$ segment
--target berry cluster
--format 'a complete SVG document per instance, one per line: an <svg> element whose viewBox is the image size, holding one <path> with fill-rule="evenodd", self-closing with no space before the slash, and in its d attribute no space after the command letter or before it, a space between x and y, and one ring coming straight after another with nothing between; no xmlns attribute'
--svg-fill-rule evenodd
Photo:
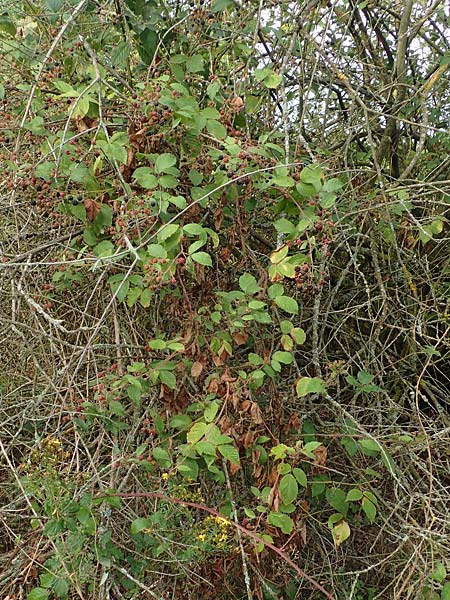
<svg viewBox="0 0 450 600"><path fill-rule="evenodd" d="M324 271L318 273L314 271L310 264L306 263L295 267L295 280L298 290L308 296L315 295L326 283L328 279L328 274Z"/></svg>

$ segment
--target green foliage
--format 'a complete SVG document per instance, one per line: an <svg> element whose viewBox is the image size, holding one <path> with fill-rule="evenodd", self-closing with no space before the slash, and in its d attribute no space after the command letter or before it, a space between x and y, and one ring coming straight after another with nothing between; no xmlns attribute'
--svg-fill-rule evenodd
<svg viewBox="0 0 450 600"><path fill-rule="evenodd" d="M441 253L447 230L445 159L450 147L444 126L448 115L448 50L438 50L444 9L416 6L408 17L407 7L363 2L348 10L347 3L261 7L224 0L197 3L130 0L112 6L51 1L15 6L7 2L0 17L2 68L0 141L4 178L0 223L4 230L1 261L5 274L5 332L14 339L0 387L5 396L7 432L23 397L28 399L5 457L8 468L23 461L4 489L13 497L18 490L26 499L14 543L33 538L40 567L26 591L29 600L118 594L130 598L150 586L177 597L182 564L202 582L236 567L238 552L268 553L267 542L297 561L299 554L323 561L320 548L375 540L381 516L387 519L391 480L398 495L411 478L398 476L406 453L417 450L422 466L435 450L421 412L399 436L390 433L425 397L437 405L447 383L440 380L446 358L448 265L439 261L422 272ZM444 558L426 576L425 593L445 600L450 595ZM285 581L288 562L263 557L267 580ZM284 589L266 583L257 594L294 598L300 590L293 581ZM325 584L348 594L337 567ZM372 597L371 589L354 585L355 598ZM403 22L421 24L402 33ZM338 565L338 551L326 564ZM308 27L300 18L308 8Z"/></svg>

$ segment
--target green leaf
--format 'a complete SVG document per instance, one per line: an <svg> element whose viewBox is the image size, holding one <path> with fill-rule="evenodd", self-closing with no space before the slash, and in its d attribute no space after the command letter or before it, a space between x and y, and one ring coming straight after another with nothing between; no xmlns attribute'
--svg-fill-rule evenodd
<svg viewBox="0 0 450 600"><path fill-rule="evenodd" d="M159 244L149 244L147 247L147 252L149 256L157 258L167 258L167 252L165 248L161 245Z"/></svg>
<svg viewBox="0 0 450 600"><path fill-rule="evenodd" d="M440 600L450 600L450 583L445 583L441 591L441 596Z"/></svg>
<svg viewBox="0 0 450 600"><path fill-rule="evenodd" d="M159 40L158 33L147 26L139 35L139 42L138 49L139 55L145 65L150 65L153 59Z"/></svg>
<svg viewBox="0 0 450 600"><path fill-rule="evenodd" d="M280 322L280 329L283 335L284 334L288 334L293 330L293 326L292 322L287 320L284 320Z"/></svg>
<svg viewBox="0 0 450 600"><path fill-rule="evenodd" d="M177 385L175 376L172 372L164 370L159 371L159 378L161 382L171 389L176 389Z"/></svg>
<svg viewBox="0 0 450 600"><path fill-rule="evenodd" d="M322 179L323 171L321 167L312 165L308 165L303 168L300 177L301 182L312 185L317 193L322 190Z"/></svg>
<svg viewBox="0 0 450 600"><path fill-rule="evenodd" d="M293 328L290 332L290 334L293 339L297 344L302 345L306 340L306 334L302 328Z"/></svg>
<svg viewBox="0 0 450 600"><path fill-rule="evenodd" d="M252 295L258 293L262 289L257 283L255 277L250 274L246 273L239 278L239 285L242 290L246 293Z"/></svg>
<svg viewBox="0 0 450 600"><path fill-rule="evenodd" d="M112 50L110 58L111 62L114 66L123 68L126 67L128 58L129 58L131 48L127 41L122 41Z"/></svg>
<svg viewBox="0 0 450 600"><path fill-rule="evenodd" d="M150 529L151 529L153 524L151 520L152 519L141 517L140 518L136 518L131 524L130 530L133 535L140 533L145 530Z"/></svg>
<svg viewBox="0 0 450 600"><path fill-rule="evenodd" d="M380 451L381 453L381 449L379 445L375 440L369 439L364 439L358 441L360 447L364 454L368 456L376 456Z"/></svg>
<svg viewBox="0 0 450 600"><path fill-rule="evenodd" d="M294 187L296 183L294 179L286 175L279 175L272 178L272 184L281 187L285 188Z"/></svg>
<svg viewBox="0 0 450 600"><path fill-rule="evenodd" d="M159 447L155 447L152 451L152 456L158 464L161 467L166 469L170 467L172 463L170 456L166 449Z"/></svg>
<svg viewBox="0 0 450 600"><path fill-rule="evenodd" d="M295 467L292 471L293 474L298 483L303 487L307 488L307 477L305 472L301 468Z"/></svg>
<svg viewBox="0 0 450 600"><path fill-rule="evenodd" d="M185 64L188 71L195 73L203 71L204 67L204 61L202 55L198 54L195 54L187 59Z"/></svg>
<svg viewBox="0 0 450 600"><path fill-rule="evenodd" d="M436 564L435 568L431 575L431 578L435 581L439 582L440 584L447 576L447 572L445 567L442 562L438 561Z"/></svg>
<svg viewBox="0 0 450 600"><path fill-rule="evenodd" d="M4 13L0 18L0 32L4 32L8 35L12 37L16 36L16 32L17 32L16 26L13 21L8 18ZM37 599L32 599L35 600Z"/></svg>
<svg viewBox="0 0 450 600"><path fill-rule="evenodd" d="M141 404L140 403L142 390L140 385L138 381L129 385L128 385L126 389L128 398L129 398L137 405Z"/></svg>
<svg viewBox="0 0 450 600"><path fill-rule="evenodd" d="M193 236L199 236L206 239L207 237L207 233L204 227L198 223L189 223L183 226L183 232Z"/></svg>
<svg viewBox="0 0 450 600"><path fill-rule="evenodd" d="M370 523L373 523L376 517L376 513L377 511L376 506L372 501L365 497L363 497L362 503L362 507Z"/></svg>
<svg viewBox="0 0 450 600"><path fill-rule="evenodd" d="M346 501L348 502L353 501L360 501L363 496L361 490L357 489L353 489L348 492L346 497Z"/></svg>
<svg viewBox="0 0 450 600"><path fill-rule="evenodd" d="M96 216L94 222L97 227L104 228L112 226L113 211L111 207L105 204L102 204L99 211Z"/></svg>
<svg viewBox="0 0 450 600"><path fill-rule="evenodd" d="M297 397L303 397L312 393L317 394L326 393L326 388L322 379L317 377L312 378L308 377L301 377L297 382L296 387Z"/></svg>
<svg viewBox="0 0 450 600"><path fill-rule="evenodd" d="M292 364L293 360L293 355L289 352L280 351L276 351L272 356L272 360L273 359L283 364Z"/></svg>
<svg viewBox="0 0 450 600"><path fill-rule="evenodd" d="M35 587L37 588L32 589L28 595L27 596L27 600L47 600L49 596L49 591L40 587Z"/></svg>
<svg viewBox="0 0 450 600"><path fill-rule="evenodd" d="M198 477L199 469L198 463L194 459L190 458L184 458L181 463L177 465L177 469L180 474L184 477L189 478L195 481Z"/></svg>
<svg viewBox="0 0 450 600"><path fill-rule="evenodd" d="M175 188L178 184L178 179L175 177L171 175L164 175L160 177L159 176L158 182L160 186L164 188L169 189Z"/></svg>
<svg viewBox="0 0 450 600"><path fill-rule="evenodd" d="M165 173L170 172L171 167L172 167L176 164L177 160L176 156L170 153L163 153L158 156L155 162L155 169L156 173Z"/></svg>
<svg viewBox="0 0 450 600"><path fill-rule="evenodd" d="M268 292L269 298L274 299L279 296L283 296L284 289L283 285L282 285L278 283L271 285L268 290Z"/></svg>
<svg viewBox="0 0 450 600"><path fill-rule="evenodd" d="M282 462L277 465L277 472L282 475L284 475L291 472L292 468L290 464L288 463Z"/></svg>
<svg viewBox="0 0 450 600"><path fill-rule="evenodd" d="M109 257L113 255L114 253L115 248L111 241L107 240L104 240L98 244L93 248L93 252L96 256L101 257Z"/></svg>
<svg viewBox="0 0 450 600"><path fill-rule="evenodd" d="M335 487L329 487L326 492L326 498L329 504L345 517L348 511L348 504L346 500L346 496L345 492L341 488Z"/></svg>
<svg viewBox="0 0 450 600"><path fill-rule="evenodd" d="M240 464L239 452L233 445L229 444L225 444L220 446L219 444L218 449L221 455L232 463L238 465Z"/></svg>
<svg viewBox="0 0 450 600"><path fill-rule="evenodd" d="M271 512L268 516L268 523L278 528L285 534L289 534L292 532L294 524L293 520L287 515L282 513L275 512Z"/></svg>
<svg viewBox="0 0 450 600"><path fill-rule="evenodd" d="M248 360L252 365L257 366L261 365L264 361L262 357L257 354L253 353L249 353L248 356Z"/></svg>
<svg viewBox="0 0 450 600"><path fill-rule="evenodd" d="M296 300L288 296L278 296L274 298L275 304L280 308L286 312L292 314L298 314L299 310L298 304Z"/></svg>
<svg viewBox="0 0 450 600"><path fill-rule="evenodd" d="M120 402L116 400L109 400L108 405L109 411L111 415L122 416L126 415L125 414L125 410L121 402Z"/></svg>
<svg viewBox="0 0 450 600"><path fill-rule="evenodd" d="M169 238L176 233L180 229L179 225L172 223L173 224L168 224L164 226L159 230L157 234L157 238L159 242L163 242Z"/></svg>
<svg viewBox="0 0 450 600"><path fill-rule="evenodd" d="M323 186L323 190L327 192L334 192L342 188L344 184L340 179L336 178L333 178L326 181Z"/></svg>
<svg viewBox="0 0 450 600"><path fill-rule="evenodd" d="M214 100L218 93L220 89L220 83L217 81L213 81L215 82L210 83L207 88L207 94L211 100ZM232 0L226 0L227 2L230 1L230 5L232 2Z"/></svg>
<svg viewBox="0 0 450 600"><path fill-rule="evenodd" d="M192 422L192 420L190 416L185 414L178 414L180 415L175 415L170 421L170 427L174 428L175 429L183 430L187 429L191 426Z"/></svg>
<svg viewBox="0 0 450 600"><path fill-rule="evenodd" d="M264 78L263 83L267 88L272 89L277 89L280 85L282 81L282 77L278 74L273 72L271 72Z"/></svg>
<svg viewBox="0 0 450 600"><path fill-rule="evenodd" d="M0 100L3 100L5 96L5 89L3 85L3 84L0 83Z"/></svg>
<svg viewBox="0 0 450 600"><path fill-rule="evenodd" d="M52 162L43 162L38 165L35 170L35 177L37 178L41 178L45 180L50 180L51 176L51 174L54 170L56 165Z"/></svg>
<svg viewBox="0 0 450 600"><path fill-rule="evenodd" d="M233 5L233 0L216 0L212 5L210 10L214 13L219 12Z"/></svg>
<svg viewBox="0 0 450 600"><path fill-rule="evenodd" d="M284 260L287 256L289 252L289 246L286 244L280 248L272 253L270 257L270 260L272 264L278 264Z"/></svg>
<svg viewBox="0 0 450 600"><path fill-rule="evenodd" d="M214 120L207 120L206 126L208 133L218 139L222 139L226 138L227 134L227 128L218 121Z"/></svg>
<svg viewBox="0 0 450 600"><path fill-rule="evenodd" d="M148 288L147 288L142 291L140 295L139 302L143 308L148 308L150 305L150 303L154 293L152 289Z"/></svg>
<svg viewBox="0 0 450 600"><path fill-rule="evenodd" d="M289 234L294 234L296 231L296 227L292 222L285 218L278 219L280 220L275 221L274 226L276 230L280 233Z"/></svg>
<svg viewBox="0 0 450 600"><path fill-rule="evenodd" d="M116 297L116 298L119 303L123 301L126 297L128 293L129 287L129 281L124 279L126 275L121 274L115 275L109 278L109 282L111 287L112 292Z"/></svg>
<svg viewBox="0 0 450 600"><path fill-rule="evenodd" d="M189 178L193 184L194 186L198 186L203 180L204 177L203 174L195 169L191 169L189 172Z"/></svg>
<svg viewBox="0 0 450 600"><path fill-rule="evenodd" d="M282 477L279 486L280 493L284 504L289 504L296 500L298 495L298 484L296 479L293 475L289 473Z"/></svg>
<svg viewBox="0 0 450 600"><path fill-rule="evenodd" d="M217 414L220 405L217 401L213 401L205 408L204 412L204 416L205 420L207 423L211 423L214 419Z"/></svg>
<svg viewBox="0 0 450 600"><path fill-rule="evenodd" d="M149 167L139 167L134 171L132 176L140 186L146 189L155 189L158 185L158 180Z"/></svg>
<svg viewBox="0 0 450 600"><path fill-rule="evenodd" d="M187 434L187 442L194 445L204 436L208 428L207 424L203 422L197 422L192 426L190 430Z"/></svg>
<svg viewBox="0 0 450 600"><path fill-rule="evenodd" d="M192 253L191 257L194 261L202 265L208 266L212 266L212 262L211 257L208 253L204 252L197 252L193 254Z"/></svg>
<svg viewBox="0 0 450 600"><path fill-rule="evenodd" d="M354 439L349 437L345 437L341 439L341 443L349 455L350 456L354 456L358 453L359 449L357 443L353 440Z"/></svg>

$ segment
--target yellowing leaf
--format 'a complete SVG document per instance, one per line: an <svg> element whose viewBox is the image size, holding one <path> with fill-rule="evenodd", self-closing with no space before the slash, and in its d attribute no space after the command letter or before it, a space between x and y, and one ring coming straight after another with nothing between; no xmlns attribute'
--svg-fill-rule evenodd
<svg viewBox="0 0 450 600"><path fill-rule="evenodd" d="M333 539L336 547L340 546L343 542L349 538L351 533L350 528L348 524L345 520L342 520L333 527L332 532Z"/></svg>

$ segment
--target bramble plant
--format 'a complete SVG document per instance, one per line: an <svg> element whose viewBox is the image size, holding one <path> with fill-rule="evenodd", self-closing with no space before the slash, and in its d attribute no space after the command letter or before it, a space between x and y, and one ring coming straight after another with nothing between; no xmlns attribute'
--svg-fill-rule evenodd
<svg viewBox="0 0 450 600"><path fill-rule="evenodd" d="M0 16L0 155L2 163L0 214L1 324L6 345L0 383L2 419L0 453L5 468L1 487L5 535L0 544L0 596L30 600L151 597L371 599L377 597L448 599L445 438L450 381L446 373L448 325L447 203L449 198L446 124L449 113L447 10L442 3L307 2L262 4L217 0L34 1L15 5L6 0Z"/></svg>

